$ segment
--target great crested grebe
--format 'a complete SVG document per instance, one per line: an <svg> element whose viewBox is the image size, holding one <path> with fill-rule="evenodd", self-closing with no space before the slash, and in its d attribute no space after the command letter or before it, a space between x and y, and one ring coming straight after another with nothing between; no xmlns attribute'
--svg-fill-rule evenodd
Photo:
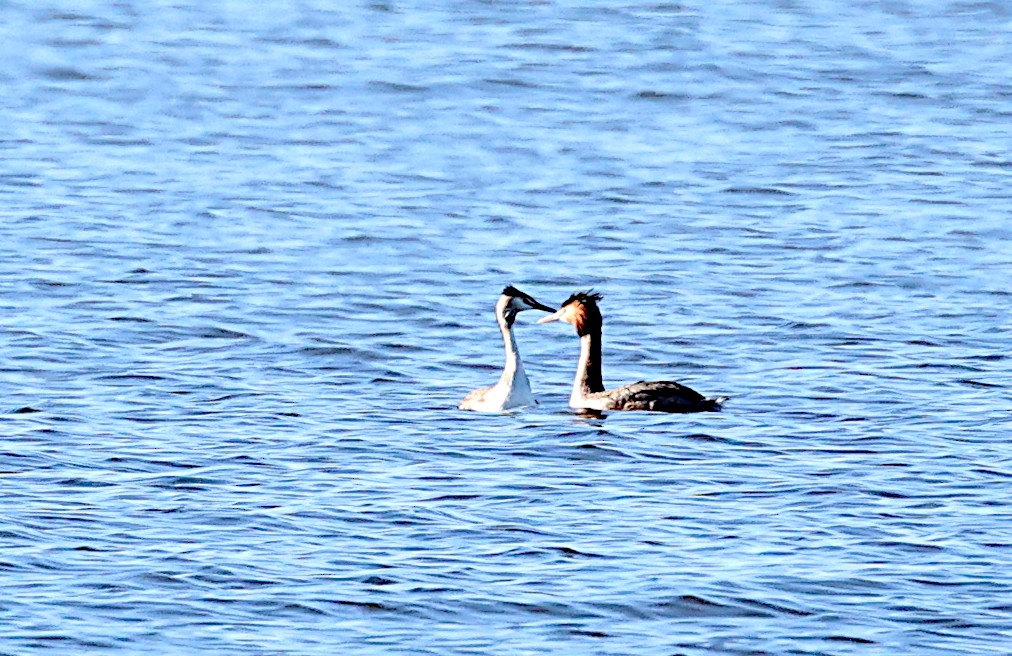
<svg viewBox="0 0 1012 656"><path fill-rule="evenodd" d="M458 405L458 409L482 412L498 412L535 403L531 390L529 380L524 370L512 329L515 318L519 312L530 309L536 309L551 313L556 310L539 302L529 295L508 284L504 289L495 306L496 317L504 342L506 358L504 368L499 380L494 386L478 389L469 393Z"/></svg>
<svg viewBox="0 0 1012 656"><path fill-rule="evenodd" d="M605 391L602 377L601 344L602 316L597 303L603 296L590 291L572 294L554 314L542 318L538 322L564 321L573 325L581 340L581 351L569 405L574 408L588 410L642 410L675 413L710 411L718 411L726 397L708 398L685 386L672 381L639 382Z"/></svg>

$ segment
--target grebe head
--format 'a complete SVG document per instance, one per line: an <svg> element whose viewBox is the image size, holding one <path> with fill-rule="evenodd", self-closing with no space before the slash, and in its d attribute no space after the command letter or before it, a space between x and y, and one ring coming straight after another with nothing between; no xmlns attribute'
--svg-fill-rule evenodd
<svg viewBox="0 0 1012 656"><path fill-rule="evenodd" d="M562 321L572 324L576 329L577 335L582 336L596 330L600 330L602 323L602 316L596 303L604 297L599 293L590 290L585 292L578 292L571 295L562 305L558 311L546 317L541 318L537 323L545 323L555 321Z"/></svg>
<svg viewBox="0 0 1012 656"><path fill-rule="evenodd" d="M555 312L555 309L541 303L529 295L519 290L511 285L507 285L504 289L496 305L497 312L506 322L507 326L512 326L517 314L522 311L531 309L535 309L551 313Z"/></svg>

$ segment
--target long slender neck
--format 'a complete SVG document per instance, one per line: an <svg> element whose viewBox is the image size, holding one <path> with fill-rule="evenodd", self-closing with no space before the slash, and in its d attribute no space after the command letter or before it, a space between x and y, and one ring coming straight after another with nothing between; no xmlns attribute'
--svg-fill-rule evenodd
<svg viewBox="0 0 1012 656"><path fill-rule="evenodd" d="M581 343L581 350L573 391L574 396L579 392L584 394L604 391L601 357L601 334L600 327L596 327L580 337Z"/></svg>
<svg viewBox="0 0 1012 656"><path fill-rule="evenodd" d="M499 326L504 340L505 356L505 362L503 372L501 377L501 381L510 381L515 377L518 370L522 371L523 367L516 342L511 325L506 322L505 318L500 315L498 319Z"/></svg>

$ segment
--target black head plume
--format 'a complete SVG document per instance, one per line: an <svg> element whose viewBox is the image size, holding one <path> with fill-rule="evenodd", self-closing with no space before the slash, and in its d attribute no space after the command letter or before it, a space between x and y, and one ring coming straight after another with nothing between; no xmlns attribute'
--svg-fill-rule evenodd
<svg viewBox="0 0 1012 656"><path fill-rule="evenodd" d="M596 306L597 302L603 298L603 295L591 289L587 291L574 293L562 304L563 307L575 302L579 302L586 306Z"/></svg>
<svg viewBox="0 0 1012 656"><path fill-rule="evenodd" d="M527 309L535 309L551 313L556 309L543 304L528 294L511 285L507 285L503 290L502 294L508 298L513 299L517 299L522 303L522 307L514 307L512 299L505 307L507 323L511 326L517 312Z"/></svg>

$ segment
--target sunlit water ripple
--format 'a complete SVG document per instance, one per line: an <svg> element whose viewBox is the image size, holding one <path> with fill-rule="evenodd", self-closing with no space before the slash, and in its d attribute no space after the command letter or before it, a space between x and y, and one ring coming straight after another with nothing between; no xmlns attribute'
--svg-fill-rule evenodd
<svg viewBox="0 0 1012 656"><path fill-rule="evenodd" d="M498 3L467 0L457 3L280 3L260 12L242 3L10 2L4 4L0 252L3 404L0 653L403 654L1005 654L1012 643L1009 311L1012 263L1010 215L1010 13L999 3L678 3L621 1L593 9L574 2ZM490 307L508 282L551 304L591 285L604 293L606 383L671 378L732 399L722 414L575 416L566 407L578 344L570 329L521 314L516 333L541 406L508 416L456 411L460 396L495 379L503 357Z"/></svg>

